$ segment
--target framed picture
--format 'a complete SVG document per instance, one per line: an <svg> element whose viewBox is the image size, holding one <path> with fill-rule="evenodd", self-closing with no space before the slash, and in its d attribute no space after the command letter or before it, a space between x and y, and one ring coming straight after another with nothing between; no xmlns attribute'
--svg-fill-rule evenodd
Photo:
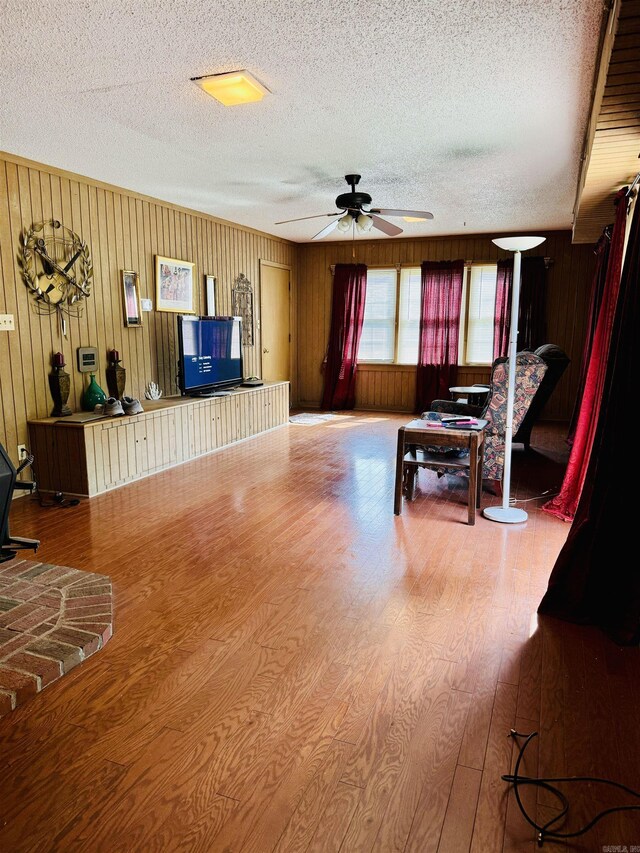
<svg viewBox="0 0 640 853"><path fill-rule="evenodd" d="M194 303L193 277L195 264L190 262L156 255L155 275L156 279L156 307L157 311L173 312L183 314L195 314Z"/></svg>
<svg viewBox="0 0 640 853"><path fill-rule="evenodd" d="M124 319L124 325L127 327L138 327L142 326L142 317L139 288L139 277L137 272L126 270L122 270L123 301Z"/></svg>
<svg viewBox="0 0 640 853"><path fill-rule="evenodd" d="M214 276L210 275L205 275L206 312L207 316L216 316L216 280Z"/></svg>

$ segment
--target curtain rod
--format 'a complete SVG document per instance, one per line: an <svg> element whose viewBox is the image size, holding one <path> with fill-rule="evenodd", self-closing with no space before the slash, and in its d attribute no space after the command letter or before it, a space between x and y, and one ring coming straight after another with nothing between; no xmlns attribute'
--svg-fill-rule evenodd
<svg viewBox="0 0 640 853"><path fill-rule="evenodd" d="M393 268L400 270L403 266L408 267L412 267L417 265L411 263L401 264L397 264L377 265L376 263L375 267L384 268ZM479 264L484 265L488 265L496 262L493 260L473 260L465 259L465 265ZM545 268L548 269L554 262L553 258L546 256L544 258ZM331 264L329 268L331 275L335 275L335 268L336 264ZM640 173L638 177L640 178Z"/></svg>

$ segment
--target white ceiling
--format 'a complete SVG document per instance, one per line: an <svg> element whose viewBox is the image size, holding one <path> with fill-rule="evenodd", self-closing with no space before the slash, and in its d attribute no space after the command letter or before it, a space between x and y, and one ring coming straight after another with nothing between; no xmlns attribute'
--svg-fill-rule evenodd
<svg viewBox="0 0 640 853"><path fill-rule="evenodd" d="M374 206L432 210L433 222L411 224L393 219L410 236L570 228L584 132L588 116L603 4L601 0L327 0L216 0L0 0L2 43L1 57L0 149L298 241L308 241L329 219L274 226L277 220L333 211L335 195L348 190L342 176L348 172L362 173L360 188L372 194ZM273 92L260 103L225 109L190 82L190 77L248 67Z"/></svg>

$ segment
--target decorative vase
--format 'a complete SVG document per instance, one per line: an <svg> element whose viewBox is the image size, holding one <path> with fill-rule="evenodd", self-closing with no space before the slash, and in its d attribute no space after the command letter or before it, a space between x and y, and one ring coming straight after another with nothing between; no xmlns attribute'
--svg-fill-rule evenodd
<svg viewBox="0 0 640 853"><path fill-rule="evenodd" d="M71 410L67 404L70 393L70 376L64 369L65 364L63 353L55 353L52 360L52 371L49 375L49 386L54 403L54 407L51 413L52 417L68 416L72 414Z"/></svg>
<svg viewBox="0 0 640 853"><path fill-rule="evenodd" d="M83 410L88 411L94 411L96 405L106 402L106 394L100 387L96 381L94 373L90 373L90 383L83 393L81 403Z"/></svg>
<svg viewBox="0 0 640 853"><path fill-rule="evenodd" d="M109 395L120 401L124 395L126 380L126 369L120 365L119 352L113 349L109 354L109 363L106 372L106 376Z"/></svg>

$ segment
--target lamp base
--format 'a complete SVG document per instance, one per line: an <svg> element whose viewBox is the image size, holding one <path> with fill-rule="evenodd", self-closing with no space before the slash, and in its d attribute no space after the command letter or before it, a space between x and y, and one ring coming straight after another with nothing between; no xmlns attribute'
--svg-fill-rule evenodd
<svg viewBox="0 0 640 853"><path fill-rule="evenodd" d="M520 523L526 521L528 517L527 512L521 509L513 507L492 506L485 508L482 512L483 516L493 521L503 523L511 524Z"/></svg>

